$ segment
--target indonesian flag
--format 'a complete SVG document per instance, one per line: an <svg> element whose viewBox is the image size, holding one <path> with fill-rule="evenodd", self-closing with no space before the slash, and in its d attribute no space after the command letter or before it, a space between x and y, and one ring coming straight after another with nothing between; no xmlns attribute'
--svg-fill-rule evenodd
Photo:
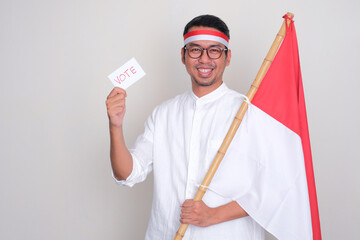
<svg viewBox="0 0 360 240"><path fill-rule="evenodd" d="M209 188L220 195L228 197L238 202L252 218L269 232L279 239L292 240L321 239L320 225L308 129L305 104L299 60L298 49L295 28L292 20L291 24L287 28L287 32L274 60L262 82L248 109L246 114Z"/></svg>

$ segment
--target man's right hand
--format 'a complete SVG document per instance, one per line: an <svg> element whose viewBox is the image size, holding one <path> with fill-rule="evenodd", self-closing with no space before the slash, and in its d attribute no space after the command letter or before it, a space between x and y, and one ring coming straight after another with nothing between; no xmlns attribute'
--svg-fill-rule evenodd
<svg viewBox="0 0 360 240"><path fill-rule="evenodd" d="M115 127L117 128L122 127L124 115L125 115L126 107L125 100L127 96L126 91L123 89L116 87L110 92L110 93L107 98L106 102L108 118L109 118L109 126L111 127Z"/></svg>
<svg viewBox="0 0 360 240"><path fill-rule="evenodd" d="M129 151L126 146L123 134L122 124L125 113L125 100L127 95L125 90L117 87L115 87L110 93L107 98L106 103L107 109L107 113L109 118L110 134L110 157L113 170L114 176L117 180L125 180L131 173L133 166L133 162L132 157Z"/></svg>

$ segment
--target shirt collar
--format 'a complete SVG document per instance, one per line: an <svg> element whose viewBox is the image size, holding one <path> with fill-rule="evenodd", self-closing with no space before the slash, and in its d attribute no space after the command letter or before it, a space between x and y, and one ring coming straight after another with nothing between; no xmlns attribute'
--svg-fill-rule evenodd
<svg viewBox="0 0 360 240"><path fill-rule="evenodd" d="M206 95L201 97L200 98L195 95L193 91L191 91L191 95L194 100L198 106L198 104L203 104L217 100L219 98L225 94L228 90L228 88L224 82L218 87L218 88Z"/></svg>

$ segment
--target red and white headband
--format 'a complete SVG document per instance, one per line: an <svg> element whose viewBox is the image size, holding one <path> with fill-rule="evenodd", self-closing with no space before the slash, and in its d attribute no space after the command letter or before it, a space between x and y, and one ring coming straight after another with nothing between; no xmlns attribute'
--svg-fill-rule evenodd
<svg viewBox="0 0 360 240"><path fill-rule="evenodd" d="M228 48L229 44L229 39L226 35L222 33L217 31L207 30L197 30L195 31L191 31L184 35L184 45L185 45L191 42L201 40L209 40L219 42L223 44Z"/></svg>

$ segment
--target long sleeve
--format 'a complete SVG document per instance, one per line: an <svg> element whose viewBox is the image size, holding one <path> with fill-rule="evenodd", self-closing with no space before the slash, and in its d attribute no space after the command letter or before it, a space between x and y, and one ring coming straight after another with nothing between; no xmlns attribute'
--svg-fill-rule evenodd
<svg viewBox="0 0 360 240"><path fill-rule="evenodd" d="M144 133L138 137L133 148L129 149L133 159L133 168L131 173L126 180L118 180L114 177L115 181L120 185L132 187L135 184L144 181L149 173L153 170L153 150L154 122L155 110L152 115L148 117L144 127Z"/></svg>

